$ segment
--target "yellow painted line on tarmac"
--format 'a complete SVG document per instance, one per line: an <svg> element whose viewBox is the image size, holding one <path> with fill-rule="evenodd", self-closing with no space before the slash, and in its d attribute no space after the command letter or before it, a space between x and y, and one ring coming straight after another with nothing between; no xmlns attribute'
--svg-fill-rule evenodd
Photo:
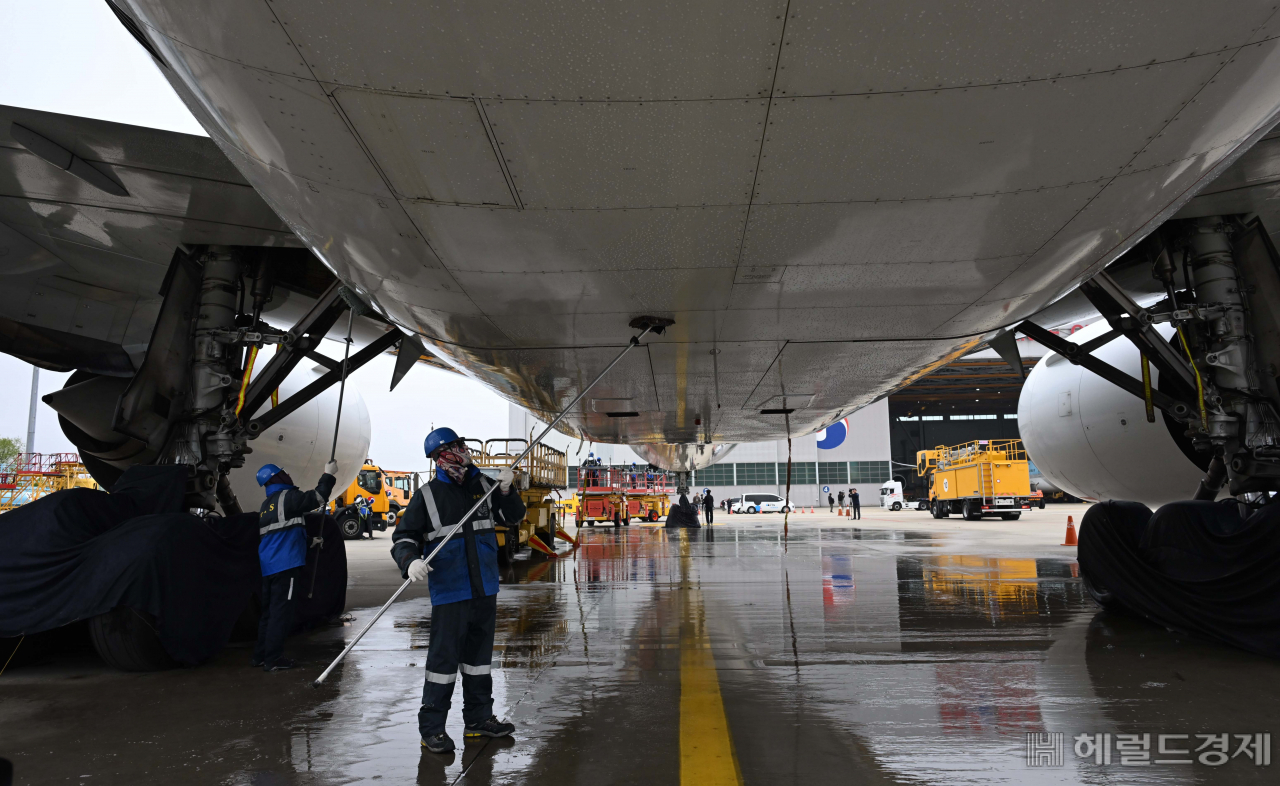
<svg viewBox="0 0 1280 786"><path fill-rule="evenodd" d="M684 597L681 631L680 760L681 784L685 786L740 786L743 782L723 704L715 661L705 623L705 612L701 592L689 583L686 571L681 590ZM687 567L688 554L687 538L682 538L681 558Z"/></svg>

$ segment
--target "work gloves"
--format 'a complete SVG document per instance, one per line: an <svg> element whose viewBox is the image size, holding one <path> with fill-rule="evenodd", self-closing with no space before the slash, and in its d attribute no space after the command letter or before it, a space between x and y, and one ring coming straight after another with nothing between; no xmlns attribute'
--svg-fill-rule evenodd
<svg viewBox="0 0 1280 786"><path fill-rule="evenodd" d="M500 471L498 478L500 490L502 494L506 495L510 492L514 478L514 471L510 468L505 468Z"/></svg>
<svg viewBox="0 0 1280 786"><path fill-rule="evenodd" d="M338 470L338 466L336 462L332 460L326 463L324 473L335 477Z"/></svg>
<svg viewBox="0 0 1280 786"><path fill-rule="evenodd" d="M419 558L413 561L410 565L407 572L409 580L414 582L425 580L432 569L424 559Z"/></svg>

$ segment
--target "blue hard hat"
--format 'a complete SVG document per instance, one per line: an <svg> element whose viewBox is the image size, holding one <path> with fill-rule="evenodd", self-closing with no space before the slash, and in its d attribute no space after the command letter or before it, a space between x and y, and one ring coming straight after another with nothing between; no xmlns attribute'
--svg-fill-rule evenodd
<svg viewBox="0 0 1280 786"><path fill-rule="evenodd" d="M274 464L266 464L259 469L256 474L256 480L259 486L266 486L271 478L283 471L280 467Z"/></svg>
<svg viewBox="0 0 1280 786"><path fill-rule="evenodd" d="M427 457L431 457L432 453L444 446L457 441L461 439L453 429L444 427L433 430L428 434L424 441L424 452Z"/></svg>

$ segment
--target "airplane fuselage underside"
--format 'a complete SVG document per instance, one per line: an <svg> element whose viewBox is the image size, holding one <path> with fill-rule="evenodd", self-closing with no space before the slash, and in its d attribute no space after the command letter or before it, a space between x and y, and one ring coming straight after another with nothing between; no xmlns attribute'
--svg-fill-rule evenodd
<svg viewBox="0 0 1280 786"><path fill-rule="evenodd" d="M904 3L823 5L800 2L604 3L576 8L498 2L353 4L331 0L228 0L215 4L126 0L179 93L239 171L315 253L386 315L510 399L543 416L560 410L629 337L628 320L641 313L674 317L676 325L625 360L567 421L578 434L601 442L678 443L754 441L810 432L955 358L993 331L1029 316L1124 251L1192 195L1270 126L1280 105L1280 27L1270 3L1175 2L1126 8L1113 3L1048 2L987 15L965 5Z"/></svg>

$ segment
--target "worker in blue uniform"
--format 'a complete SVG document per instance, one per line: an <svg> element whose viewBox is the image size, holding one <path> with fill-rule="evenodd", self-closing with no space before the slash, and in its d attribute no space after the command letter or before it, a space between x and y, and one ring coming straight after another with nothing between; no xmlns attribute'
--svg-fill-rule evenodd
<svg viewBox="0 0 1280 786"><path fill-rule="evenodd" d="M434 753L448 753L456 747L444 729L459 669L462 673L465 737L502 737L513 733L515 725L499 721L493 713L491 662L496 620L496 595L499 589L495 525L517 526L525 517L525 505L512 488L513 470L504 468L496 481L499 487L445 544L428 566L423 558L495 483L474 466L465 443L452 428L437 428L425 438L424 451L436 464L435 477L416 492L396 525L391 552L406 579L428 582L432 612L423 696L418 718L423 747Z"/></svg>
<svg viewBox="0 0 1280 786"><path fill-rule="evenodd" d="M265 489L266 497L260 509L259 526L259 553L262 578L261 612L257 642L250 663L269 672L292 668L296 664L283 656L283 643L295 625L294 603L299 591L301 569L306 561L307 541L305 527L305 514L322 508L327 502L336 480L337 463L329 461L315 488L305 492L296 487L287 472L275 464L266 464L256 472L257 483Z"/></svg>

